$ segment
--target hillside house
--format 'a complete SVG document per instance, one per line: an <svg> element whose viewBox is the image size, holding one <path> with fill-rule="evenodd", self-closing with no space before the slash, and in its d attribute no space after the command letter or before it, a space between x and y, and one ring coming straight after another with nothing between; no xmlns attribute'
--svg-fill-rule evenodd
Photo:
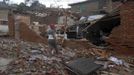
<svg viewBox="0 0 134 75"><path fill-rule="evenodd" d="M86 16L98 14L103 13L107 13L111 12L114 8L115 7L121 2L118 0L88 0L86 1L81 2L70 4L69 5L71 6L71 10L74 12L80 13L81 15Z"/></svg>

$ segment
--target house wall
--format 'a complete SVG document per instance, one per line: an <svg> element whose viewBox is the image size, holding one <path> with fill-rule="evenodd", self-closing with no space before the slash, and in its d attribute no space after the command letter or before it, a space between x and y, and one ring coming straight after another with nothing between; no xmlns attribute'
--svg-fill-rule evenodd
<svg viewBox="0 0 134 75"><path fill-rule="evenodd" d="M40 43L47 44L47 38L44 38L31 29L30 29L28 25L22 22L23 23L18 24L20 25L19 29L20 28L19 32L20 30L19 35L20 33L20 39L24 40L25 41L33 42Z"/></svg>
<svg viewBox="0 0 134 75"><path fill-rule="evenodd" d="M46 40L47 42L47 40L48 39L44 38L38 34L33 30L28 27L30 26L25 23L27 22L20 21L18 25L19 25L18 29L20 30L17 31L19 34L18 38L25 41L33 42L47 44ZM15 28L16 30L15 25L15 18L13 14L11 14L8 16L9 22L9 35L14 38L16 36L16 32L15 34L16 31Z"/></svg>
<svg viewBox="0 0 134 75"><path fill-rule="evenodd" d="M8 20L8 10L0 10L0 20Z"/></svg>
<svg viewBox="0 0 134 75"><path fill-rule="evenodd" d="M81 13L82 16L87 16L96 14L100 13L101 10L105 10L106 12L110 12L112 10L117 6L118 6L120 2L118 1L114 2L110 2L110 0L102 0L104 1L100 0L96 0L94 1L81 3L72 5L71 11L72 9L73 12L77 12Z"/></svg>
<svg viewBox="0 0 134 75"><path fill-rule="evenodd" d="M119 8L119 7L121 3L120 1L116 1L112 2L109 0L107 0L106 3L105 7L107 8L105 10L108 12L110 12L118 8Z"/></svg>
<svg viewBox="0 0 134 75"><path fill-rule="evenodd" d="M59 12L55 11L52 11L52 9L46 13L50 13L46 15L48 16L43 17L35 16L36 15L31 15L31 22L39 22L39 24L47 24L48 25L53 24L57 24L57 21L59 16Z"/></svg>
<svg viewBox="0 0 134 75"><path fill-rule="evenodd" d="M9 14L8 17L8 21L9 31L9 35L10 37L14 37L15 35L15 22L14 15L13 14Z"/></svg>
<svg viewBox="0 0 134 75"><path fill-rule="evenodd" d="M9 32L8 25L8 10L0 10L0 35L5 35Z"/></svg>
<svg viewBox="0 0 134 75"><path fill-rule="evenodd" d="M66 16L61 16L60 18L59 16L58 23L60 25L65 25L66 20ZM71 17L67 17L67 25L70 26L74 25L75 23L75 22Z"/></svg>
<svg viewBox="0 0 134 75"><path fill-rule="evenodd" d="M115 28L114 29L111 34L108 41L110 44L115 50L118 54L121 54L130 55L134 56L134 39L133 41L134 37L134 1L129 1L123 4L122 5L120 9L121 21L121 25L119 27Z"/></svg>
<svg viewBox="0 0 134 75"><path fill-rule="evenodd" d="M28 15L23 15L19 14L21 15L15 15L15 17L19 17L19 20L22 22L28 24L26 25L30 25L30 16Z"/></svg>
<svg viewBox="0 0 134 75"><path fill-rule="evenodd" d="M86 15L91 15L97 12L95 11L98 10L98 2L90 2L92 3L86 2L88 3L77 4L79 5L73 5L72 7L72 11L74 12L78 12L83 14L81 15L88 16Z"/></svg>

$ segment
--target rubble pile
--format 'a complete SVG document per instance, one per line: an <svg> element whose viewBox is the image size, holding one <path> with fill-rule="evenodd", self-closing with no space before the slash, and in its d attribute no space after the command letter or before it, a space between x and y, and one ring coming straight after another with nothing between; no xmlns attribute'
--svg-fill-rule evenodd
<svg viewBox="0 0 134 75"><path fill-rule="evenodd" d="M0 57L8 58L12 58L14 60L9 63L11 64L8 64L7 69L1 73L5 73L5 75L17 75L15 74L24 75L42 75L46 74L53 75L57 75L66 73L62 64L60 64L74 59L75 59L83 57L91 58L92 57L91 52L92 48L90 49L85 49L87 48L82 49L82 48L80 49L68 47L65 48L59 47L60 49L60 54L56 55L50 55L48 51L50 51L49 50L48 46L40 43L36 43L30 42L19 41L9 38L2 38L0 39L1 44L0 48L1 48L0 54L1 53Z"/></svg>
<svg viewBox="0 0 134 75"><path fill-rule="evenodd" d="M65 40L63 44L63 46L68 52L68 49L73 51L74 52L75 52L77 58L80 57L78 58L83 57L91 57L92 55L92 50L95 49L93 50L98 50L98 49L94 47L97 47L89 42L90 41L84 40Z"/></svg>
<svg viewBox="0 0 134 75"><path fill-rule="evenodd" d="M67 47L72 49L76 49L80 50L87 49L91 48L93 46L89 41L85 40L65 40L63 44L62 43L63 47Z"/></svg>
<svg viewBox="0 0 134 75"><path fill-rule="evenodd" d="M134 71L134 65L131 64L119 58L112 56L111 56L106 60L108 61L95 61L95 63L100 64L104 65L103 66L103 70L102 68L101 73L100 75L109 75L107 74L112 75L133 75Z"/></svg>
<svg viewBox="0 0 134 75"><path fill-rule="evenodd" d="M6 39L0 38L0 51L1 49L0 53L0 57L4 57L6 58L10 57L8 58L12 57L16 57L17 55L17 46L18 48L16 41L16 40L11 39L13 40L10 39Z"/></svg>
<svg viewBox="0 0 134 75"><path fill-rule="evenodd" d="M18 74L19 75L48 75L46 74L53 75L57 75L62 74L62 72L62 70L64 74L64 69L62 69L62 65L60 63L61 60L57 58L49 58L45 57L41 58L41 56L37 56L39 57L20 57L14 61L10 63L7 70L7 74L10 75L10 74L14 75ZM60 70L61 72L59 72Z"/></svg>
<svg viewBox="0 0 134 75"><path fill-rule="evenodd" d="M0 57L9 58L13 58L14 60L10 63L5 71L4 70L5 75L17 75L15 74L22 75L43 75L47 74L54 75L59 75L60 73L64 73L64 70L62 66L61 61L65 61L70 60L73 56L74 58L75 53L71 52L70 53L68 49L68 53L67 51L66 54L62 54L66 51L64 49L60 52L62 53L56 56L55 55L49 56L48 55L47 51L49 50L47 45L46 47L46 45L44 46L41 44L34 43L30 42L26 42L22 41L19 42L13 39L5 39L1 38L1 44L0 48L1 48L0 54L1 53ZM17 50L15 49L19 49L19 51ZM19 48L18 46L19 43ZM71 56L68 55L70 54Z"/></svg>
<svg viewBox="0 0 134 75"><path fill-rule="evenodd" d="M91 51L87 49L83 49L85 50L78 50L76 51L77 57L81 58L82 57L88 57L86 58L90 57L91 59L92 54L91 56Z"/></svg>
<svg viewBox="0 0 134 75"><path fill-rule="evenodd" d="M89 49L74 49L68 48L70 47L63 48L59 46L60 50L60 54L56 55L52 55L47 51L49 50L48 46L40 43L27 42L21 41L17 41L13 39L9 38L0 38L1 45L0 46L1 49L0 54L1 52L0 57L9 58L13 59L12 60L7 66L8 67L4 70L1 70L0 74L9 75L68 75L67 71L65 70L65 66L62 64L78 58L93 58L98 56L94 55L90 55L92 54L92 50L98 50L98 48L93 47ZM113 61L115 63L114 68L114 69L110 67L111 70L114 71L117 69L120 70L121 68L118 69L117 65L116 67L115 65L119 63L120 64L121 62L121 66L123 61L123 60L116 61L111 58L112 59L104 62L103 60L103 65L106 66L104 65L108 66L112 64L111 63L109 64L109 61ZM131 73L134 71L132 70L127 68L127 71L132 71ZM109 71L104 70L100 72L104 72L106 73ZM107 63L108 61L108 64L105 63ZM99 62L98 64L100 64ZM108 68L107 66L106 68Z"/></svg>
<svg viewBox="0 0 134 75"><path fill-rule="evenodd" d="M121 4L120 11L120 18L118 11L115 13L109 14L99 20L95 23L91 24L86 27L86 32L87 30L89 34L84 34L82 35L89 37L90 41L90 42L83 38L83 39L61 39L64 37L60 36L62 38L60 39L56 39L58 43L57 45L58 49L58 53L56 54L54 50L50 50L50 49L47 42L46 33L46 29L45 24L43 28L39 28L43 33L39 35L36 31L38 31L38 28L34 27L35 31L31 28L30 29L31 25L30 26L25 23L21 23L21 19L16 20L18 16L19 18L24 17L20 12L20 15L15 16L15 12L13 12L9 11L8 18L9 31L8 35L11 37L2 36L0 38L0 75L70 75L68 71L74 72L72 68L67 65L68 64L73 61L77 59L83 59L87 58L92 60L92 63L95 63L95 65L99 65L98 69L91 72L95 72L95 75L133 75L134 73L134 41L134 9L134 1L130 0L126 0ZM51 13L52 15L47 17L46 16L46 21L51 22L52 24L52 20L47 20L54 17L51 16L54 15L56 19L59 12L60 11L56 11L56 14L55 12ZM81 66L80 69L85 70L81 67L87 67L91 69L93 69L92 67L86 66L89 65L94 66L88 62L86 63L88 64L82 64L78 62ZM60 15L68 17L71 13L65 12L65 14L60 13ZM80 26L78 26L75 28L78 33L84 30L82 28L80 31ZM77 69L79 65L76 65L77 61L75 64ZM121 23L119 26L120 20L121 18ZM36 18L32 18L30 19L35 19L36 21ZM14 37L17 39L10 38ZM42 18L42 23L44 22ZM112 34L109 36L110 32ZM106 45L105 43L104 39L105 41L106 39ZM36 22L35 21L35 26L36 26ZM29 18L29 22L30 24L30 20ZM54 19L53 23L55 23ZM89 43L92 42L93 44ZM85 69L88 70L89 72L89 69ZM85 23L88 24L90 23ZM111 29L114 28L113 30ZM66 33L66 28L65 31ZM92 45L95 44L97 45Z"/></svg>
<svg viewBox="0 0 134 75"><path fill-rule="evenodd" d="M118 54L122 54L129 55L133 56L134 52L133 48L134 49L133 43L134 45L134 40L133 42L134 37L133 32L134 34L133 29L134 31L134 3L133 1L129 1L125 3L121 6L120 10L122 11L120 11L121 19L121 24L120 26L115 28L112 32L109 38L108 42L110 42L111 46L115 49Z"/></svg>

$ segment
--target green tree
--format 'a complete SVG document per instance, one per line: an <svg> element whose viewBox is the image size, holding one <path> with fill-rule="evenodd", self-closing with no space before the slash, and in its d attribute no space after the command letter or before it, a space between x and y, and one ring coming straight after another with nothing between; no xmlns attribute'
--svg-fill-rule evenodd
<svg viewBox="0 0 134 75"><path fill-rule="evenodd" d="M36 11L41 11L45 9L46 7L46 6L40 3L38 2L40 1L35 1L31 4L30 9Z"/></svg>
<svg viewBox="0 0 134 75"><path fill-rule="evenodd" d="M29 8L30 7L26 6L26 4L22 2L22 3L19 4L17 8L18 11L22 11L23 12L28 10Z"/></svg>
<svg viewBox="0 0 134 75"><path fill-rule="evenodd" d="M8 4L10 0L3 0L4 3Z"/></svg>

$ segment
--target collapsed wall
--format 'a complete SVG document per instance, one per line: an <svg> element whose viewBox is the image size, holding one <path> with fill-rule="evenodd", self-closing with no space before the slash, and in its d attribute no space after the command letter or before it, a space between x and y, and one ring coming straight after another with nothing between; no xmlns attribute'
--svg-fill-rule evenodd
<svg viewBox="0 0 134 75"><path fill-rule="evenodd" d="M130 55L134 56L134 1L129 1L125 3L120 7L121 23L122 24L118 27L114 28L110 36L109 37L108 41L111 45L118 53L123 54Z"/></svg>
<svg viewBox="0 0 134 75"><path fill-rule="evenodd" d="M86 34L86 38L92 43L95 45L100 46L107 46L106 42L105 41L106 38L104 37L108 37L111 33L111 32L113 29L114 28L120 25L120 15L118 10L115 11L110 13L106 15L104 15L106 16L100 19L99 18L99 22L98 20L95 24L91 25L90 26L87 30L88 33Z"/></svg>
<svg viewBox="0 0 134 75"><path fill-rule="evenodd" d="M31 29L29 27L27 24L21 21L21 23L19 25L19 33L20 39L25 41L32 42L40 43L47 44L47 40L48 39L44 38ZM15 31L16 33L15 28L15 18L13 14L9 14L8 18L9 22L8 20L9 32L9 36L14 38L15 36Z"/></svg>
<svg viewBox="0 0 134 75"><path fill-rule="evenodd" d="M25 41L33 42L40 43L47 44L47 39L44 38L32 30L30 29L28 25L24 23L20 23L20 39L24 40Z"/></svg>

